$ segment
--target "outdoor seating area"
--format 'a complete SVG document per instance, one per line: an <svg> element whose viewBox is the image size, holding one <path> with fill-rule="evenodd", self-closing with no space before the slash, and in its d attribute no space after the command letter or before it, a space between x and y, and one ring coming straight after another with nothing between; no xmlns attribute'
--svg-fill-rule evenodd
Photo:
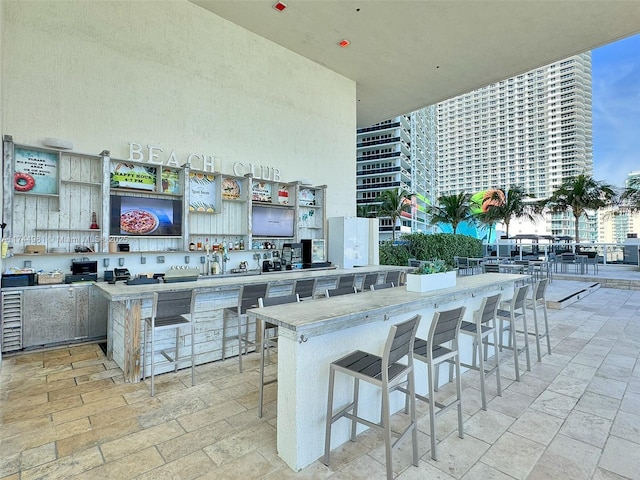
<svg viewBox="0 0 640 480"><path fill-rule="evenodd" d="M124 383L122 371L105 357L98 345L92 344L4 357L1 379L2 441L1 478L38 478L47 472L47 478L220 478L232 479L319 478L376 478L385 476L385 450L381 435L370 430L332 451L329 468L319 460L298 473L293 472L276 456L276 385L264 386L264 418L258 418L260 353L247 354L243 373L239 373L236 359L196 366L197 385L192 386L190 369L156 377L156 394L150 402L148 381L135 384ZM393 463L397 478L515 478L566 478L571 471L571 478L640 478L640 443L636 434L640 419L640 367L637 362L640 351L640 290L601 289L564 309L548 311L552 356L542 349L542 362L532 362L531 369L516 383L512 355L501 360L502 397L497 396L495 383L486 383L487 411L482 410L479 373L472 370L462 373L462 395L464 439L459 438L456 409L446 412L435 424L439 460L431 459L428 405L418 402L417 417L419 467L412 466L411 440L394 453ZM455 385L449 383L435 394L438 401L445 402L456 397ZM274 377L276 362L265 366L267 378ZM561 279L548 286L548 294L564 286ZM404 420L405 413L397 413L391 421Z"/></svg>
<svg viewBox="0 0 640 480"><path fill-rule="evenodd" d="M519 256L511 257L492 256L478 257L453 257L459 275L470 275L489 272L526 274L531 276L534 281L543 278L548 278L551 283L555 274L590 276L598 275L600 270L603 266L600 262L600 258L594 254L578 254L567 252L556 255L552 253L545 256L523 256L522 260ZM614 269L618 265L612 265Z"/></svg>

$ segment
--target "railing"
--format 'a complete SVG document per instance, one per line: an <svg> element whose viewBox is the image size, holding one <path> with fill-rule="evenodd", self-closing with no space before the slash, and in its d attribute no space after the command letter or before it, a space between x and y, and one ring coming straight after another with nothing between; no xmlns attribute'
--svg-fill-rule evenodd
<svg viewBox="0 0 640 480"><path fill-rule="evenodd" d="M567 242L549 243L523 243L512 240L502 240L483 245L483 255L488 256L497 255L501 257L510 257L520 259L532 255L547 258L549 253L559 253L566 252L584 254L596 254L601 264L620 263L639 265L638 253L640 243L594 243L590 242L584 243Z"/></svg>

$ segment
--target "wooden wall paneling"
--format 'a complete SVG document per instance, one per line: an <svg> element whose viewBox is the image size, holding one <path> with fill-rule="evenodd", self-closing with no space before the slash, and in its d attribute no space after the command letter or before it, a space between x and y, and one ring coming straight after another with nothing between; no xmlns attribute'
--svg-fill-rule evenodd
<svg viewBox="0 0 640 480"><path fill-rule="evenodd" d="M71 179L72 174L72 170L70 162L70 157L68 154L62 153L59 160L58 169L59 176L61 180Z"/></svg>
<svg viewBox="0 0 640 480"><path fill-rule="evenodd" d="M3 135L3 186L2 197L4 209L2 219L7 225L3 233L4 239L15 235L14 229L14 217L13 206L15 194L13 189L14 181L14 167L13 163L14 157L14 146L12 137L9 135Z"/></svg>
<svg viewBox="0 0 640 480"><path fill-rule="evenodd" d="M24 195L13 195L13 209L10 204L7 208L12 210L13 220L13 224L11 234L15 239L26 235L25 228L26 201L27 197ZM15 253L21 253L19 246L14 244L14 249Z"/></svg>

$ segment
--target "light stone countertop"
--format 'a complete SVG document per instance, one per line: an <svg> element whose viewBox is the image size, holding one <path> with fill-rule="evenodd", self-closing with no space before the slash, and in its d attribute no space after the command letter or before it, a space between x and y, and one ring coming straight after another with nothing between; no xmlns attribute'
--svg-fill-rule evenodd
<svg viewBox="0 0 640 480"><path fill-rule="evenodd" d="M514 283L529 278L525 275L494 273L459 276L455 287L420 293L407 291L405 286L327 298L323 298L295 303L247 310L249 317L253 319L259 318L293 332L296 337L308 337L332 332L355 326L386 319L407 312L415 312L428 307L437 308L441 305L469 297L478 296L497 288L505 290L504 299L511 298Z"/></svg>
<svg viewBox="0 0 640 480"><path fill-rule="evenodd" d="M406 269L410 267L403 267L383 265L357 267L353 269L306 269L266 273L259 275L237 275L216 277L212 276L202 277L196 281L134 285L128 285L123 282L112 284L97 281L95 285L103 295L112 301L120 301L150 298L154 292L169 291L180 291L196 289L204 291L219 291L236 289L239 285L265 282L276 283L289 283L298 279L334 277L351 274L362 275L368 273Z"/></svg>

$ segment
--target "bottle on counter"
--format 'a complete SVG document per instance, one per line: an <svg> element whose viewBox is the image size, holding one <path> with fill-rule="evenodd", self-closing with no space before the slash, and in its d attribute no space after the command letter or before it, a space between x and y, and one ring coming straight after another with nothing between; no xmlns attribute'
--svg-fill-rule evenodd
<svg viewBox="0 0 640 480"><path fill-rule="evenodd" d="M191 242L189 245L189 251L195 251L195 243Z"/></svg>
<svg viewBox="0 0 640 480"><path fill-rule="evenodd" d="M240 250L244 250L245 248L244 242L244 238L241 238L239 243L240 249Z"/></svg>
<svg viewBox="0 0 640 480"><path fill-rule="evenodd" d="M239 239L236 239L234 243L234 250L240 250L240 244Z"/></svg>
<svg viewBox="0 0 640 480"><path fill-rule="evenodd" d="M220 270L220 265L218 261L218 257L219 256L215 255L214 256L211 268L211 274L213 275L217 275L221 273Z"/></svg>
<svg viewBox="0 0 640 480"><path fill-rule="evenodd" d="M234 249L234 245L232 240L231 239L228 243L228 250L231 251Z"/></svg>

